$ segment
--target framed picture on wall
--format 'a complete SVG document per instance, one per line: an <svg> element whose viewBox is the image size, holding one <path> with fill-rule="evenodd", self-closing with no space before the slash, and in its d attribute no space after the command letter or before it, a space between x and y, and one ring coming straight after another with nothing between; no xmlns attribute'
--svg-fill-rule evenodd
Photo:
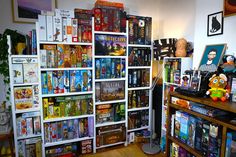
<svg viewBox="0 0 236 157"><path fill-rule="evenodd" d="M218 35L223 34L223 11L222 11L208 15L207 28L207 35L210 36Z"/></svg>
<svg viewBox="0 0 236 157"><path fill-rule="evenodd" d="M236 15L236 0L224 0L224 16L226 17L227 16Z"/></svg>
<svg viewBox="0 0 236 157"><path fill-rule="evenodd" d="M202 71L214 72L217 71L219 65L223 55L225 53L226 47L227 44L219 44L215 45L206 45L204 52L202 56L200 64L198 69Z"/></svg>
<svg viewBox="0 0 236 157"><path fill-rule="evenodd" d="M24 23L35 23L38 18L38 14L41 14L41 11L54 11L54 10L56 6L56 0L12 0L13 17L13 21L15 22Z"/></svg>

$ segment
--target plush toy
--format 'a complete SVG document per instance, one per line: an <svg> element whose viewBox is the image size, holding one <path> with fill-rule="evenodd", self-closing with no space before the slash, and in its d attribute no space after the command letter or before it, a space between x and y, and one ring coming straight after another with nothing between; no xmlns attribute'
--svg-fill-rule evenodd
<svg viewBox="0 0 236 157"><path fill-rule="evenodd" d="M223 58L223 62L224 62L222 66L220 67L222 67L224 72L236 72L235 63L235 57L232 55L225 55Z"/></svg>
<svg viewBox="0 0 236 157"><path fill-rule="evenodd" d="M225 88L227 84L227 78L224 74L220 74L218 77L215 73L209 80L211 82L207 85L212 89L209 89L206 93L208 96L210 93L210 97L214 100L212 101L217 101L219 99L224 102L225 101L226 101L229 96L228 91L227 93L227 89L226 91Z"/></svg>

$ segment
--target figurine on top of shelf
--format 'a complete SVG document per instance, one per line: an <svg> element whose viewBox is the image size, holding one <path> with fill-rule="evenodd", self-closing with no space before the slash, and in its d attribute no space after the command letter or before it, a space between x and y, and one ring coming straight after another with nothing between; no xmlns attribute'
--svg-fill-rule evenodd
<svg viewBox="0 0 236 157"><path fill-rule="evenodd" d="M175 45L176 47L175 56L178 57L186 57L187 53L187 43L186 39L182 38L181 38L179 39L178 39Z"/></svg>
<svg viewBox="0 0 236 157"><path fill-rule="evenodd" d="M208 96L210 93L210 97L211 97L213 101L217 101L219 99L224 102L224 100L225 102L227 98L228 100L229 95L227 90L225 88L227 84L227 77L223 74L219 74L219 75L218 77L215 73L209 80L210 81L208 85L211 89L209 89L206 93Z"/></svg>
<svg viewBox="0 0 236 157"><path fill-rule="evenodd" d="M235 57L232 55L225 55L223 58L223 62L224 62L222 66L221 66L224 72L236 72L235 63Z"/></svg>

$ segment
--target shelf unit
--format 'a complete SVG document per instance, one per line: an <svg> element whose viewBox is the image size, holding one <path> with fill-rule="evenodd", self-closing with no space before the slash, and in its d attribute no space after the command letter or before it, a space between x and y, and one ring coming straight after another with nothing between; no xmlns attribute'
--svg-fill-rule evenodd
<svg viewBox="0 0 236 157"><path fill-rule="evenodd" d="M129 143L134 142L135 135L139 132L143 133L143 136L147 137L145 131L150 131L150 134L152 134L152 102L152 89L151 91L152 83L152 68L153 52L152 39L153 41L152 32L152 19L149 17L141 17L130 15L128 15L128 26L127 30L129 30L128 43L127 42L128 47L128 51L127 55L128 61L127 67L128 79L128 103L126 111L127 111L127 119L128 123L127 134L127 140ZM140 24L143 22L145 25Z"/></svg>
<svg viewBox="0 0 236 157"><path fill-rule="evenodd" d="M39 140L40 143L42 139L42 131L40 125L40 114L41 110L40 105L39 107L40 102L38 98L39 94L38 92L39 80L37 79L39 75L37 68L39 63L37 55L12 55L11 52L12 47L11 42L10 36L7 36L8 43L9 49L8 48L9 57L8 55L9 64L10 86L11 94L10 96L12 109L13 131L14 134L15 152L16 157L18 157L23 145L26 147L26 140L31 141L35 139ZM37 69L32 69L35 68ZM32 83L31 81L32 78Z"/></svg>
<svg viewBox="0 0 236 157"><path fill-rule="evenodd" d="M44 108L44 99L51 99L64 98L70 101L74 101L74 103L78 103L75 101L82 101L82 97L87 97L83 101L88 101L85 103L90 103L88 99L93 99L94 92L93 79L94 68L93 67L93 58L91 58L91 67L74 67L54 68L42 67L40 63L39 66L40 80L39 78L40 86L40 90L41 108ZM75 143L86 140L93 140L93 150L95 153L94 147L95 143L94 128L95 127L94 122L95 121L94 114L94 109L95 103L94 105L92 100L91 102L93 106L92 109L92 113L88 114L89 113L74 113L75 115L62 115L58 117L48 117L50 118L45 117L45 114L42 110L41 115L41 124L43 132L42 134L43 140L42 151L43 149L43 157L47 156L46 155L46 149L55 146L67 144ZM67 71L70 76L73 72L80 74L81 78L81 83L84 83L82 79L82 72L87 74L87 75L91 74L87 80L91 79L91 86L83 91L83 89L77 89L80 91L71 91L69 86L69 91L65 91L61 93L55 93L55 92L48 94L43 94L42 87L42 78L43 78L42 74L45 73L47 74L55 71L59 71L63 72ZM92 134L88 133L85 137L81 137L79 130L75 138L73 134L73 138L57 139L54 141L47 142L46 138L47 130L48 130L46 126L55 124L56 125L61 125L62 128L65 122L69 131L70 124L75 125L72 127L80 127L82 122L85 128L87 122L87 132L92 129ZM55 45L76 46L80 46L84 48L88 48L88 46L91 46L91 55L94 44L93 43L73 42L58 42L44 41L40 41L38 36L38 57L40 61L40 57L41 49L43 49L43 45ZM39 31L39 25L36 21L36 27ZM71 85L72 84L71 80L71 75L70 77L69 81ZM92 21L92 28L94 27ZM71 108L71 103L73 102L69 102ZM65 82L65 76L63 76ZM39 32L36 33L39 34ZM54 104L55 106L55 101ZM73 111L76 112L78 111Z"/></svg>
<svg viewBox="0 0 236 157"><path fill-rule="evenodd" d="M93 87L95 87L94 96L94 112L96 115L95 125L94 130L96 138L97 137L96 141L99 141L98 137L100 136L100 129L106 127L110 127L124 124L127 129L127 120L126 122L127 117L126 112L123 118L117 121L115 119L116 110L115 107L121 108L121 105L127 106L127 65L127 59L126 55L111 55L109 51L107 55L101 53L97 54L96 49L96 44L93 47L93 57L94 55L93 62L94 72L93 79L94 77L93 83ZM113 84L117 83L123 87L124 97L120 99L113 98L110 100L104 100L99 96L97 97L98 93L100 93L101 86L108 86ZM111 36L117 39L120 38L127 40L127 33L117 32L94 31L93 36L94 44L102 37L107 38ZM97 145L96 142L94 149L99 149L108 147L122 144L127 145L126 141L119 141L114 143L108 144ZM107 113L100 113L99 108L107 105L109 105L110 108L107 109ZM125 63L124 71L125 70L124 75L122 72L122 68L120 68L120 71L117 70L118 66L124 66ZM102 69L102 68L106 69L104 75ZM100 115L105 119L101 121ZM127 42L125 42L125 47L127 48ZM125 50L124 53L127 54L127 50ZM109 134L112 135L112 130ZM121 42L122 47L124 43ZM115 90L111 93L114 94ZM113 111L114 115L111 115ZM115 73L119 73L118 75ZM126 110L126 106L124 109ZM112 119L109 118L112 117Z"/></svg>
<svg viewBox="0 0 236 157"><path fill-rule="evenodd" d="M174 92L170 92L168 99L169 99L168 107L167 112L167 132L166 136L167 140L166 145L166 152L167 156L170 156L170 144L173 142L180 146L197 157L201 157L203 156L202 152L199 151L192 147L191 147L177 138L173 136L172 131L171 132L173 125L170 123L174 123L171 120L172 115L178 110L193 116L200 118L209 122L217 125L221 128L222 132L219 132L221 140L220 149L219 147L220 151L219 157L224 157L225 156L226 146L227 135L227 131L231 130L236 131L236 127L235 125L230 123L229 121L216 118L207 116L202 114L180 106L176 104L171 102L171 98L174 97L181 99L191 102L197 103L223 111L229 112L235 116L236 114L236 103L226 102L215 102L210 98L200 98L187 96Z"/></svg>
<svg viewBox="0 0 236 157"><path fill-rule="evenodd" d="M168 99L168 94L169 92L175 90L173 89L179 86L180 86L182 76L186 70L190 70L190 69L192 66L192 58L188 57L164 57L163 62L163 80L162 105L162 127L161 132L162 136L165 136L166 134L166 119ZM174 71L177 71L176 77L173 75ZM172 69L173 71L171 75L170 72ZM173 78L171 80L170 77L172 75Z"/></svg>

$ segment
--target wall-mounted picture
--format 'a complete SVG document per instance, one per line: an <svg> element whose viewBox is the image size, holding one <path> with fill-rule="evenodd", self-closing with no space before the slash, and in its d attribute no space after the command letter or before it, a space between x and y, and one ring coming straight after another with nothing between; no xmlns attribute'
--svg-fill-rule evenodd
<svg viewBox="0 0 236 157"><path fill-rule="evenodd" d="M54 11L54 10L56 6L56 0L12 0L13 10L13 20L14 22L29 23L35 23L38 18L38 14L41 14L41 11Z"/></svg>
<svg viewBox="0 0 236 157"><path fill-rule="evenodd" d="M236 0L224 0L224 16L226 17L227 16L236 15Z"/></svg>
<svg viewBox="0 0 236 157"><path fill-rule="evenodd" d="M219 12L208 15L207 28L207 35L210 36L218 35L223 34L223 12L221 12L223 11Z"/></svg>
<svg viewBox="0 0 236 157"><path fill-rule="evenodd" d="M219 65L223 55L225 53L226 47L227 44L218 44L214 45L206 45L204 52L202 56L201 63L200 61L199 67L198 69L202 71L214 72L217 71Z"/></svg>

